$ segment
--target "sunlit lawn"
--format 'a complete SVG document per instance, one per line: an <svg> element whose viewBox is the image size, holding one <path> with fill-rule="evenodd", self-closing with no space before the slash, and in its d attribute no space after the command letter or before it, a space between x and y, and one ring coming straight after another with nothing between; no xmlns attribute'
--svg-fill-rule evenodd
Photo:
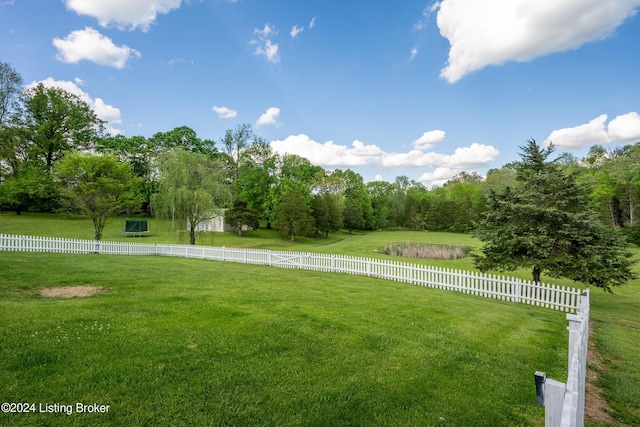
<svg viewBox="0 0 640 427"><path fill-rule="evenodd" d="M463 360L464 369L452 362L444 372L463 372L470 363L458 353L482 356L474 377L497 360L487 351L480 352L498 331L507 331L513 319L502 315L544 319L544 327L531 326L532 330L558 335L533 339L550 340L552 351L531 356L521 363L529 364L506 374L510 381L523 374L522 393L530 393L532 371L545 369L549 377L562 381L566 379L566 322L563 314L357 277L173 259L13 254L0 253L0 269L3 279L0 316L3 325L2 352L14 352L8 375L1 397L11 397L16 387L32 398L57 398L44 390L53 376L54 384L70 375L58 365L85 353L84 347L50 347L50 343L25 342L23 334L52 331L63 322L86 328L93 321L108 318L130 326L114 341L95 341L77 363L88 368L96 358L107 367L103 374L122 377L130 371L109 359L116 348L136 350L130 355L120 355L141 378L94 386L94 391L105 398L121 391L130 398L147 399L138 410L129 407L130 417L152 411L144 406L160 405L158 396L146 390L161 379L151 381L154 363L174 353L188 365L177 368L179 372L196 367L193 382L198 385L214 349L208 344L201 360L188 357L197 353L180 347L189 335L225 345L229 352L273 355L264 349L282 339L285 357L277 363L264 355L257 360L217 362L229 382L224 384L243 396L247 386L229 385L253 370L245 364L274 366L260 374L260 381L249 374L248 380L256 389L276 380L273 392L241 400L225 387L224 399L196 410L224 414L223 418L209 418L213 424L250 422L246 411L264 414L264 404L292 391L289 384L279 384L282 375L313 386L313 392L297 390L299 403L277 403L274 418L259 418L263 425L302 424L319 425L328 419L307 415L314 411L322 412L325 404L361 409L357 424L402 424L415 419L415 425L439 421L442 406L464 418L467 410L456 407L440 388L456 395L463 389L483 394L464 378L450 377L457 388L454 393L441 373L443 360ZM640 281L634 281L610 294L592 288L592 338L605 361L605 370L599 381L616 418L629 425L640 425ZM198 244L318 252L385 258L376 251L388 242L413 242L481 246L471 235L427 232L339 232L325 238L300 238L294 243L275 231L260 229L238 237L231 233L200 234ZM57 215L28 213L21 216L3 212L0 216L0 233L40 235L92 239L91 221ZM48 284L75 284L79 282L106 284L112 292L85 300L52 301L31 295L32 290ZM109 221L103 239L161 243L186 243L181 234L171 230L171 223L150 219L151 236L143 238L122 238L122 218ZM389 387L397 392L404 387L410 391L406 410L387 404L369 412L367 402L388 394ZM366 369L369 364L376 367L381 354L352 344L369 340L361 337L378 328L382 337L372 338L386 345L379 378ZM505 423L538 423L540 410L529 406L523 394L517 401L524 416ZM454 261L408 261L468 270L474 269L470 257ZM343 364L350 371L331 378L314 377ZM63 385L69 389L61 397L75 399L69 381L81 381L75 372ZM179 378L178 373L161 372L163 388ZM372 382L350 389L340 381L354 381L357 376ZM542 278L550 283L584 287L567 280ZM283 418L285 409L305 414L305 418ZM496 357L502 362L510 357L521 358L517 345L514 352ZM330 416L348 423L353 420L339 411ZM433 325L458 325L446 334ZM344 389L366 393L354 401ZM505 347L519 338L517 333L495 348ZM429 404L418 405L418 396L428 396ZM298 364L294 374L284 366L288 363ZM343 355L332 359L323 349ZM239 349L245 344L255 347L253 352ZM512 273L529 279L527 270ZM338 388L329 394L328 383L335 383ZM21 376L31 379L40 385L29 385ZM393 386L392 373L402 372ZM443 415L450 425L463 425ZM307 357L315 351L322 355L319 359ZM329 325L330 334L316 323ZM20 355L28 366L15 362ZM435 340L420 344L427 335ZM136 342L135 334L149 345ZM414 331L403 338L404 329ZM240 373L234 366L246 366ZM431 401L435 394L442 400ZM216 339L207 331L216 331Z"/></svg>
<svg viewBox="0 0 640 427"><path fill-rule="evenodd" d="M0 286L0 401L110 404L109 414L0 414L0 424L23 425L406 425L541 425L543 409L535 405L533 371L543 369L556 378L566 377L566 326L563 313L374 279L199 260L169 258L0 252L3 279ZM88 298L48 299L37 295L42 286L101 285L109 292Z"/></svg>

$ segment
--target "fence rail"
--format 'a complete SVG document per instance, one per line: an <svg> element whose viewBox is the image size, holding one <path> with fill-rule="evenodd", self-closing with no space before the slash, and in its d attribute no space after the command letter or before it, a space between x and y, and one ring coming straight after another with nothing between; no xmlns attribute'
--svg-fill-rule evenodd
<svg viewBox="0 0 640 427"><path fill-rule="evenodd" d="M580 289L544 284L538 284L522 279L497 275L427 266L400 261L329 254L201 246L99 241L16 235L0 234L0 250L70 253L92 253L126 255L149 255L172 256L265 265L282 268L290 268L368 276L439 289L455 291L484 297L537 306L572 313L577 311L579 304Z"/></svg>

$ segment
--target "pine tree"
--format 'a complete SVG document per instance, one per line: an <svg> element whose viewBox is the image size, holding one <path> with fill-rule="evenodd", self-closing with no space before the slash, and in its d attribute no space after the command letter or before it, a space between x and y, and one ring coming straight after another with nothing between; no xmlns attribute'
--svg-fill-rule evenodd
<svg viewBox="0 0 640 427"><path fill-rule="evenodd" d="M520 268L532 268L533 282L539 282L542 272L554 277L563 277L598 287L611 292L611 287L621 285L635 277L631 269L633 262L624 242L614 229L607 228L599 222L588 201L588 190L577 182L576 173L566 173L560 165L547 159L554 150L552 146L542 150L534 140L530 140L521 150L522 161L516 164L517 183L514 188L508 187L500 194L492 192L489 197L487 213L477 225L476 236L486 243L481 254L476 256L474 263L481 271L494 270L504 271Z"/></svg>

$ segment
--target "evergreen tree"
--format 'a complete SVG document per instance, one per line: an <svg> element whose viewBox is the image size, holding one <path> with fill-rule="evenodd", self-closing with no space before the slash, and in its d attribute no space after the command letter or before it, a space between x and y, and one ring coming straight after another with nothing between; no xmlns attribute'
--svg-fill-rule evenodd
<svg viewBox="0 0 640 427"><path fill-rule="evenodd" d="M633 263L620 236L613 230L602 225L597 219L590 207L587 189L578 183L575 173L566 173L558 163L546 160L553 151L553 146L542 150L535 141L531 140L521 150L522 161L516 164L517 184L515 188L508 187L500 194L494 192L490 194L486 216L478 223L477 236L486 243L481 254L475 257L475 264L481 271L492 270L512 270L523 267L532 268L533 280L538 283L543 272L553 277L565 277L610 291L612 286L621 285L634 278L631 268Z"/></svg>
<svg viewBox="0 0 640 427"><path fill-rule="evenodd" d="M242 236L243 227L247 226L253 229L257 229L259 226L259 215L256 211L249 208L247 202L240 199L236 199L233 204L232 208L225 212L225 222L233 226L239 236Z"/></svg>
<svg viewBox="0 0 640 427"><path fill-rule="evenodd" d="M307 233L313 229L313 218L311 215L310 209L303 195L298 190L289 190L279 205L275 221L275 227L280 231L290 236L293 242L296 235Z"/></svg>

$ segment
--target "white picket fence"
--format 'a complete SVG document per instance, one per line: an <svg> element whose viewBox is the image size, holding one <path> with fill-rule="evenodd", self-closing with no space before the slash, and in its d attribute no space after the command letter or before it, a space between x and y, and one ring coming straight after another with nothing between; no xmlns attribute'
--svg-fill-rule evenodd
<svg viewBox="0 0 640 427"><path fill-rule="evenodd" d="M532 305L573 313L578 309L579 297L583 290L546 284L537 284L522 279L497 275L427 266L398 261L329 254L202 246L113 242L0 234L0 250L72 253L93 253L127 255L149 255L172 256L265 265L283 268L290 268L368 276L434 288L455 291L490 298Z"/></svg>
<svg viewBox="0 0 640 427"><path fill-rule="evenodd" d="M584 427L585 411L586 378L590 312L589 291L588 289L580 296L578 309L576 314L566 314L569 325L568 377L566 384L552 379L547 379L545 372L536 372L536 376L542 378L545 410L545 427Z"/></svg>
<svg viewBox="0 0 640 427"><path fill-rule="evenodd" d="M573 427L584 425L584 414L587 354L589 329L589 291L544 284L537 285L532 282L510 277L426 266L396 261L327 254L201 246L112 242L0 234L0 251L26 251L72 253L92 253L126 255L153 255L182 257L265 265L276 267L362 275L486 297L548 308L568 312L569 328L569 349L568 378L566 384L547 378L545 373L536 372L536 376L542 375L546 426Z"/></svg>

